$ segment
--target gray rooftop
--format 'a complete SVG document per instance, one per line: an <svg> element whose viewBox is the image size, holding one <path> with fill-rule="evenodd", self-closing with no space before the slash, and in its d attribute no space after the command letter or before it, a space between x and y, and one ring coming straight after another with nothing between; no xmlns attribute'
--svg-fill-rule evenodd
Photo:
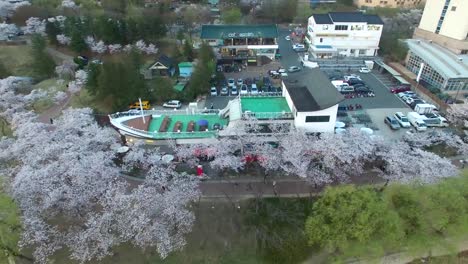
<svg viewBox="0 0 468 264"><path fill-rule="evenodd" d="M216 39L239 38L278 38L278 30L276 24L251 24L249 25L202 25L201 34L201 39Z"/></svg>
<svg viewBox="0 0 468 264"><path fill-rule="evenodd" d="M407 42L409 50L423 59L427 63L435 70L443 76L450 79L455 78L468 78L468 55L458 55L453 53L447 49L438 45L434 43L430 43L424 40L409 39L405 41Z"/></svg>
<svg viewBox="0 0 468 264"><path fill-rule="evenodd" d="M316 111L325 109L335 105L344 100L344 98L331 83L331 82L323 72L318 68L311 69L305 68L301 72L295 73L291 73L288 77L288 79L284 81L286 88L297 110L300 112Z"/></svg>
<svg viewBox="0 0 468 264"><path fill-rule="evenodd" d="M383 25L384 23L381 18L377 15L373 15L365 14L361 12L331 12L327 14L313 14L314 19L317 24L332 24L336 22L341 23L345 22L354 23L363 23L372 24Z"/></svg>

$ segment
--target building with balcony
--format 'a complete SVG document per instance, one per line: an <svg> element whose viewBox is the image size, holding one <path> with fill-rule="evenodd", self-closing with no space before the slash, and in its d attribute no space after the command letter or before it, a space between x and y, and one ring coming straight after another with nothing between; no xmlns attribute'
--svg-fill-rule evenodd
<svg viewBox="0 0 468 264"><path fill-rule="evenodd" d="M382 7L401 8L410 8L415 7L419 5L424 4L425 0L354 0L354 5L358 6L359 7Z"/></svg>
<svg viewBox="0 0 468 264"><path fill-rule="evenodd" d="M376 56L379 48L379 44L383 26L384 23L380 17L376 15L367 15L360 12L331 12L327 14L314 14L308 20L307 34L304 41L308 44L309 53L315 58L350 57L363 57Z"/></svg>
<svg viewBox="0 0 468 264"><path fill-rule="evenodd" d="M219 59L234 61L244 63L260 64L261 58L263 56L271 60L274 60L278 46L277 40L278 36L278 30L276 25L272 24L266 25L203 25L201 32L201 39L205 42L212 46L217 57Z"/></svg>

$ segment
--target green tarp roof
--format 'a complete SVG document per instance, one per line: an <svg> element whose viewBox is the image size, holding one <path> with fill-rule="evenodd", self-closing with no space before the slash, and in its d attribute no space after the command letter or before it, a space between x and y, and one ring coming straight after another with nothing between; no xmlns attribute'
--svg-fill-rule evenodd
<svg viewBox="0 0 468 264"><path fill-rule="evenodd" d="M201 39L216 39L239 38L260 38L258 37L267 38L278 38L278 32L277 25L273 24L265 24L263 25L203 25L201 32Z"/></svg>
<svg viewBox="0 0 468 264"><path fill-rule="evenodd" d="M173 89L180 92L183 91L186 85L186 83L176 83L178 84L174 85Z"/></svg>
<svg viewBox="0 0 468 264"><path fill-rule="evenodd" d="M179 68L186 68L193 67L192 63L190 62L182 62L178 64Z"/></svg>

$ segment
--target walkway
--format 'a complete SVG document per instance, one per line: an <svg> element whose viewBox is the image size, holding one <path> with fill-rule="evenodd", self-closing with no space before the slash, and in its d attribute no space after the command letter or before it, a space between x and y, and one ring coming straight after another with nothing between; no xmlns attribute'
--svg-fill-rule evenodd
<svg viewBox="0 0 468 264"><path fill-rule="evenodd" d="M46 123L50 123L52 118L52 120L60 115L63 109L67 108L71 100L71 93L67 90L66 93L67 97L59 104L55 105L52 107L39 114L38 119L41 122Z"/></svg>

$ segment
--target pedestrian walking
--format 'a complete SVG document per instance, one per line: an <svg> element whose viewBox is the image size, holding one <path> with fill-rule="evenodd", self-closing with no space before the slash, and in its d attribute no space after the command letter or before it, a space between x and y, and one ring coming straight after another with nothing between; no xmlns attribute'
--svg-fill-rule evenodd
<svg viewBox="0 0 468 264"><path fill-rule="evenodd" d="M215 104L211 103L210 109L214 109L214 105Z"/></svg>
<svg viewBox="0 0 468 264"><path fill-rule="evenodd" d="M50 124L53 124L53 120L54 119L50 118Z"/></svg>

